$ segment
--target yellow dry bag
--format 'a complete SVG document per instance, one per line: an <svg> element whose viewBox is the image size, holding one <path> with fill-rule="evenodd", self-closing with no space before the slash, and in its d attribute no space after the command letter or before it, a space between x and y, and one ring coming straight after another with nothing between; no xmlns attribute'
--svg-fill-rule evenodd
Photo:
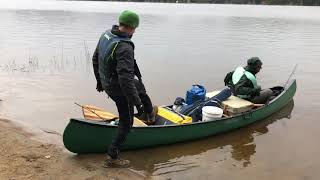
<svg viewBox="0 0 320 180"><path fill-rule="evenodd" d="M158 107L157 119L158 123L159 121L163 122L163 125L168 124L183 124L192 123L192 117L186 116L174 111L171 109L167 107Z"/></svg>

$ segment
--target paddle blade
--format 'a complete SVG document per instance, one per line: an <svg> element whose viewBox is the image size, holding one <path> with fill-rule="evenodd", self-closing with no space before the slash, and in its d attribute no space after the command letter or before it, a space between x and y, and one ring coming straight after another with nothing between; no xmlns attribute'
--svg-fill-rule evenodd
<svg viewBox="0 0 320 180"><path fill-rule="evenodd" d="M104 121L108 121L113 120L117 118L117 116L98 107L91 105L83 105L82 108L84 118L90 120Z"/></svg>

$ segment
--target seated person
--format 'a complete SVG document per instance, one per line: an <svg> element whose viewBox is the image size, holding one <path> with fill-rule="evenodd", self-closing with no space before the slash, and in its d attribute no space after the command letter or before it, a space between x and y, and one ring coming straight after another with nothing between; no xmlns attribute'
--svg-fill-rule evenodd
<svg viewBox="0 0 320 180"><path fill-rule="evenodd" d="M261 70L262 66L262 61L257 57L253 57L249 59L248 58L247 65L245 68L241 67L237 67L235 71L229 72L224 79L225 85L230 87L234 95L240 98L245 99L257 104L263 104L267 103L272 95L272 90L270 89L261 90L261 85L260 87L257 83L256 77L255 75Z"/></svg>

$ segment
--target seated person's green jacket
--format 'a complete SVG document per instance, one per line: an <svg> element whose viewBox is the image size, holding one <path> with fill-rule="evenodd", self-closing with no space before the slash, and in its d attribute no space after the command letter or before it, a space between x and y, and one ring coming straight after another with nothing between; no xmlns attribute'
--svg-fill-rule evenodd
<svg viewBox="0 0 320 180"><path fill-rule="evenodd" d="M255 88L251 80L246 77L248 76L244 75L242 76L239 81L235 84L233 84L232 80L232 76L234 72L235 71L232 71L227 74L224 80L225 85L230 87L234 95L244 99L250 100L259 95L260 93L261 87L259 86ZM246 66L245 70L248 71L247 67Z"/></svg>

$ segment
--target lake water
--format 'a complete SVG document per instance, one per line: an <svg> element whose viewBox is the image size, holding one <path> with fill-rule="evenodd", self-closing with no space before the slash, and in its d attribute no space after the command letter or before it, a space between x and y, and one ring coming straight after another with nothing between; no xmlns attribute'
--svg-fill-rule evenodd
<svg viewBox="0 0 320 180"><path fill-rule="evenodd" d="M95 92L95 80L92 70L91 57L101 33L116 23L119 12L125 9L137 10L141 17L141 24L133 38L136 45L136 58L140 67L147 90L154 103L159 105L172 103L177 96L184 96L187 89L195 83L204 85L209 91L222 88L225 74L240 65L245 65L247 59L252 56L259 56L264 64L257 78L262 87L285 84L294 66L299 64L295 76L299 85L293 101L281 111L263 121L233 132L197 141L169 146L127 152L123 155L131 160L135 169L144 173L149 177L180 179L262 179L315 180L320 178L320 160L318 156L320 145L316 138L320 136L319 126L320 90L319 70L320 64L320 9L316 7L266 6L236 5L156 4L134 3L71 1L56 1L15 0L0 2L0 80L1 84L0 93L0 116L28 124L37 128L53 130L62 133L70 117L81 117L81 110L73 103L93 104L104 108L112 112L117 112L113 102L103 93Z"/></svg>

